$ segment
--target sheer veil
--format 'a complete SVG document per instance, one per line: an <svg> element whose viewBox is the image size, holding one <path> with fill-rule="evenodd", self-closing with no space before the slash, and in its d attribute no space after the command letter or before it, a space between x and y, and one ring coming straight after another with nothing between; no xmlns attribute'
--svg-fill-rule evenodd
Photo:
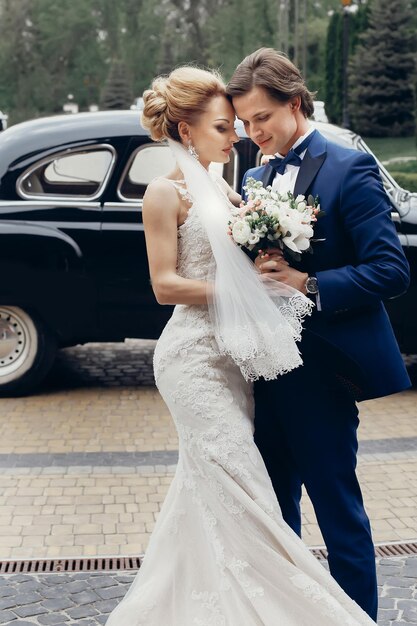
<svg viewBox="0 0 417 626"><path fill-rule="evenodd" d="M243 251L233 243L228 234L228 221L230 216L231 204L207 171L179 142L169 140L169 144L182 173L195 210L206 231L216 263L215 275L211 277L213 282L213 292L209 302L209 311L217 342L222 353L230 356L240 368L246 380L256 380L261 377L269 381L301 365L302 361L296 342L300 340L303 318L312 312L313 303L300 292L280 282L263 277Z"/></svg>

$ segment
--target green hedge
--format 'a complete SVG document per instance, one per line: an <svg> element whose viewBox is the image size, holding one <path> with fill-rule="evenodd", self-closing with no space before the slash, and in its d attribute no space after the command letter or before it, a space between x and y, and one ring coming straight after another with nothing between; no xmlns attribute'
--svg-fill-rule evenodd
<svg viewBox="0 0 417 626"><path fill-rule="evenodd" d="M413 173L417 174L417 157L416 159L404 161L398 161L392 162L388 165L388 169L397 172L409 173Z"/></svg>
<svg viewBox="0 0 417 626"><path fill-rule="evenodd" d="M409 191L413 192L417 192L417 172L414 173L410 172L402 172L390 171L390 173L396 181L400 187Z"/></svg>

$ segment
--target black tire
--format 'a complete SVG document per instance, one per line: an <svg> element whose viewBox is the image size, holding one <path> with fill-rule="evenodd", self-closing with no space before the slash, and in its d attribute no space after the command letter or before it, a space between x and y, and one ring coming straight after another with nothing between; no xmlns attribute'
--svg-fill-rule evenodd
<svg viewBox="0 0 417 626"><path fill-rule="evenodd" d="M35 389L47 374L54 362L57 347L55 339L38 317L19 307L0 305L0 397L15 397L29 394Z"/></svg>

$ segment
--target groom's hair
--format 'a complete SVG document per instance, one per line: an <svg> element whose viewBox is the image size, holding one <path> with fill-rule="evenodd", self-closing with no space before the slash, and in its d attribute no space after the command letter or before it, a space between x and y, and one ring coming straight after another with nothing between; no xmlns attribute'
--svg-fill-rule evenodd
<svg viewBox="0 0 417 626"><path fill-rule="evenodd" d="M246 94L255 87L261 87L275 100L285 103L298 96L301 98L301 110L306 118L313 114L314 108L313 102L314 94L307 89L300 71L283 53L271 48L260 48L248 56L239 64L227 86L227 95L231 98Z"/></svg>

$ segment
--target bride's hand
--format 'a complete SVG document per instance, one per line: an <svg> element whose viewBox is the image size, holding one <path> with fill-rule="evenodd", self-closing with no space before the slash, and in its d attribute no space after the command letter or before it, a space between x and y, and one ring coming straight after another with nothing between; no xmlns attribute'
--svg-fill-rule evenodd
<svg viewBox="0 0 417 626"><path fill-rule="evenodd" d="M271 272L276 271L278 267L282 267L281 264L289 265L285 259L281 250L274 248L268 248L257 256L255 260L255 264L258 269L263 273L267 273Z"/></svg>
<svg viewBox="0 0 417 626"><path fill-rule="evenodd" d="M261 278L267 282L271 279L284 283L306 294L305 287L305 282L309 275L289 266L289 264L285 259L281 250L273 248L268 248L263 254L259 254L254 263L261 273Z"/></svg>

